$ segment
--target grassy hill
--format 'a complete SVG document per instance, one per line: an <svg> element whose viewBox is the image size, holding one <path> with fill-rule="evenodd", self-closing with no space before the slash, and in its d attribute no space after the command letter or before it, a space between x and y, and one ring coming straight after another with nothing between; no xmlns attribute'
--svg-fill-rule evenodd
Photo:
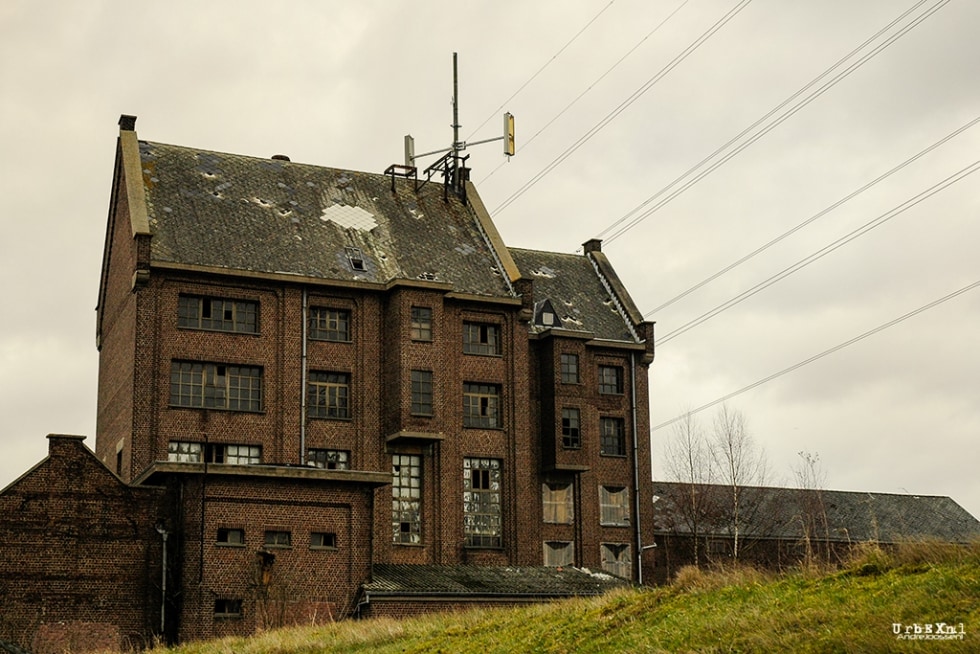
<svg viewBox="0 0 980 654"><path fill-rule="evenodd" d="M350 621L322 627L279 630L248 638L189 644L172 650L156 649L155 654L268 654L439 652L452 653L532 652L569 653L651 652L980 652L980 543L968 548L931 544L910 544L890 553L868 547L843 569L820 573L809 571L775 577L748 568L708 573L686 569L671 587L622 591L599 598L574 600L525 608L479 611L402 621L384 620ZM951 640L938 639L936 623L944 623L957 634ZM899 639L892 626L898 624L903 635L907 631L921 640Z"/></svg>

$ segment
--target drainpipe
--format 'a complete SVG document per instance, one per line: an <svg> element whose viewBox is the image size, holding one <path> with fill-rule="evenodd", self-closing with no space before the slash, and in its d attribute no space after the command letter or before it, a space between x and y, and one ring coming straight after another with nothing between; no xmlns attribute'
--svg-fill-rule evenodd
<svg viewBox="0 0 980 654"><path fill-rule="evenodd" d="M634 493L634 520L636 545L637 581L641 586L643 582L642 557L644 549L642 543L640 499L639 468L638 463L639 459L638 440L637 413L636 386L636 357L635 352L630 352L631 386L631 417L633 449Z"/></svg>
<svg viewBox="0 0 980 654"><path fill-rule="evenodd" d="M167 578L167 542L169 533L159 523L156 527L157 532L162 536L162 562L161 585L160 629L160 633L165 639L165 614L166 600Z"/></svg>
<svg viewBox="0 0 980 654"><path fill-rule="evenodd" d="M301 366L301 404L300 437L299 465L306 465L306 425L307 403L307 381L308 337L308 291L304 285L302 292L302 325Z"/></svg>

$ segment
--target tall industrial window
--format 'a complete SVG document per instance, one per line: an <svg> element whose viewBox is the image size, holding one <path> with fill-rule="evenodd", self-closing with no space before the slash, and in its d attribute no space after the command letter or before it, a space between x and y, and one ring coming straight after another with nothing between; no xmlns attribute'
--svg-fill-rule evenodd
<svg viewBox="0 0 980 654"><path fill-rule="evenodd" d="M626 451L625 422L622 418L616 418L604 417L600 419L600 454L608 456L626 456Z"/></svg>
<svg viewBox="0 0 980 654"><path fill-rule="evenodd" d="M433 372L424 370L412 370L410 374L411 378L411 412L414 415L425 416L433 416Z"/></svg>
<svg viewBox="0 0 980 654"><path fill-rule="evenodd" d="M392 456L392 514L393 542L416 544L421 543L421 456L396 454Z"/></svg>
<svg viewBox="0 0 980 654"><path fill-rule="evenodd" d="M350 342L350 312L346 310L335 309L320 307L310 307L308 315L308 335L309 339L342 342Z"/></svg>
<svg viewBox="0 0 980 654"><path fill-rule="evenodd" d="M473 547L502 547L501 476L501 463L500 459L476 458L465 458L463 462L463 483L464 531L465 545Z"/></svg>
<svg viewBox="0 0 980 654"><path fill-rule="evenodd" d="M313 418L350 419L349 391L350 387L350 377L347 373L310 371L307 389L307 407L308 415Z"/></svg>
<svg viewBox="0 0 980 654"><path fill-rule="evenodd" d="M463 396L463 426L477 428L499 428L503 427L499 386L490 384L464 383Z"/></svg>
<svg viewBox="0 0 980 654"><path fill-rule="evenodd" d="M578 355L574 354L560 354L560 361L561 383L574 384L579 383L579 366Z"/></svg>
<svg viewBox="0 0 980 654"><path fill-rule="evenodd" d="M481 323L473 323L465 322L463 326L463 351L468 354L489 355L501 355L500 329L497 325Z"/></svg>
<svg viewBox="0 0 980 654"><path fill-rule="evenodd" d="M630 520L628 489L624 487L600 486L600 524L607 526L629 526Z"/></svg>
<svg viewBox="0 0 980 654"><path fill-rule="evenodd" d="M431 308L425 307L417 307L413 306L411 309L411 339L418 341L432 341L432 312Z"/></svg>
<svg viewBox="0 0 980 654"><path fill-rule="evenodd" d="M258 333L258 303L253 301L234 300L184 295L178 297L178 327L184 328L241 333Z"/></svg>
<svg viewBox="0 0 980 654"><path fill-rule="evenodd" d="M621 543L601 543L601 557L603 570L610 573L623 578L630 579L632 575L631 548L629 544Z"/></svg>
<svg viewBox="0 0 980 654"><path fill-rule="evenodd" d="M170 402L172 406L222 409L257 412L262 410L262 368L253 366L243 366L181 361L173 361L171 369L170 392Z"/></svg>
<svg viewBox="0 0 980 654"><path fill-rule="evenodd" d="M547 541L543 543L543 565L549 567L573 567L575 562L574 551L574 543L566 541Z"/></svg>
<svg viewBox="0 0 980 654"><path fill-rule="evenodd" d="M561 483L542 483L543 522L557 524L572 524L574 517L574 485L569 482Z"/></svg>
<svg viewBox="0 0 980 654"><path fill-rule="evenodd" d="M599 392L602 394L623 394L623 368L616 366L599 366Z"/></svg>
<svg viewBox="0 0 980 654"><path fill-rule="evenodd" d="M313 467L324 469L328 469L345 470L349 469L349 452L342 450L325 449L309 448L307 454L307 465Z"/></svg>
<svg viewBox="0 0 980 654"><path fill-rule="evenodd" d="M579 449L581 445L580 412L579 408L562 408L562 446L566 449Z"/></svg>

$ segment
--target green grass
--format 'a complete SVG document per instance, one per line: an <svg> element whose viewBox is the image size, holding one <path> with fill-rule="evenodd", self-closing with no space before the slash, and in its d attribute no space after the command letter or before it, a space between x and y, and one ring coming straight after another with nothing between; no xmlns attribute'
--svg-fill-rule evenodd
<svg viewBox="0 0 980 654"><path fill-rule="evenodd" d="M272 631L248 638L191 643L170 650L156 649L153 654L233 654L394 653L430 652L491 654L521 652L563 653L658 652L921 652L980 652L980 543L967 547L918 543L887 553L874 547L864 548L845 568L819 573L811 569L777 577L751 569L736 568L711 572L685 570L673 586L615 592L599 598L580 599L516 609L483 610L400 621L388 620L348 621L321 627ZM897 640L891 624L938 623L963 624L964 640L922 642Z"/></svg>

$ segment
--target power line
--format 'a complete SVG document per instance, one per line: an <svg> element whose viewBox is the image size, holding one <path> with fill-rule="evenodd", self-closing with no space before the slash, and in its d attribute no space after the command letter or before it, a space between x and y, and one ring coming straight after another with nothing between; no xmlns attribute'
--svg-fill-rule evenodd
<svg viewBox="0 0 980 654"><path fill-rule="evenodd" d="M547 129L615 69L620 65L654 34L658 31L685 6L689 3L690 0L684 0L670 14L659 23L609 68L597 78L585 89L528 139L522 139L522 144L518 150L524 150L541 134ZM508 162L504 161L500 163L484 177L479 182L484 182Z"/></svg>
<svg viewBox="0 0 980 654"><path fill-rule="evenodd" d="M496 214L505 209L528 190L559 165L579 148L587 142L664 77L695 51L714 34L745 8L752 0L742 0L686 48L682 52L600 121L550 163L499 205L492 213Z"/></svg>
<svg viewBox="0 0 980 654"><path fill-rule="evenodd" d="M862 57L832 78L741 144L638 216L607 238L607 244L617 238L655 212L784 122L835 85L840 82L948 3L950 0L941 0ZM810 82L751 125L693 166L655 194L630 211L600 233L600 237L622 223L651 202L664 195L667 191L699 169L716 156L771 117L898 23L928 0L920 0L917 4L895 19Z"/></svg>
<svg viewBox="0 0 980 654"><path fill-rule="evenodd" d="M806 226L841 206L855 197L939 147L976 124L980 121L980 115L967 123L876 178L857 189L789 230L785 232L691 287L644 314L644 317L648 317L680 300L761 253Z"/></svg>
<svg viewBox="0 0 980 654"><path fill-rule="evenodd" d="M651 432L656 431L677 422L687 416L715 406L741 394L798 369L902 322L923 312L933 308L975 288L980 287L980 279L962 288L890 321L874 328L860 335L817 354L735 391L651 428Z"/></svg>
<svg viewBox="0 0 980 654"><path fill-rule="evenodd" d="M470 138L489 121L498 115L499 111L502 109L512 100L542 72L552 63L600 17L616 0L610 0L598 13L567 42L543 65L508 98L486 119L473 131L469 138Z"/></svg>
<svg viewBox="0 0 980 654"><path fill-rule="evenodd" d="M894 208L795 263L747 290L656 340L657 345L665 343L681 335L794 273L868 232L980 169L980 160L978 160L907 200Z"/></svg>

